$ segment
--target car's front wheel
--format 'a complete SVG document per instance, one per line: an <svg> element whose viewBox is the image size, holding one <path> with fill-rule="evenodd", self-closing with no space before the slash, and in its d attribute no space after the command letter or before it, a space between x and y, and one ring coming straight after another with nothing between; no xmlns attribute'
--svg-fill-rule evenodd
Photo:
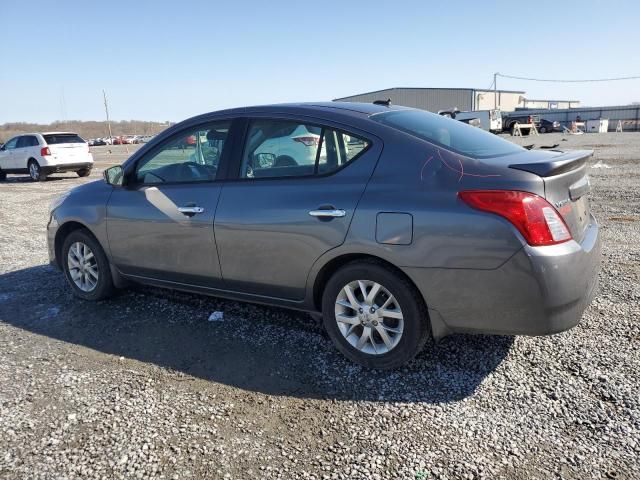
<svg viewBox="0 0 640 480"><path fill-rule="evenodd" d="M29 175L33 181L42 181L46 180L47 175L43 172L41 167L37 161L32 159L28 164Z"/></svg>
<svg viewBox="0 0 640 480"><path fill-rule="evenodd" d="M91 171L91 169L82 169L75 172L77 173L79 177L86 177L90 175Z"/></svg>
<svg viewBox="0 0 640 480"><path fill-rule="evenodd" d="M67 236L63 243L61 261L65 276L75 295L86 300L100 300L111 296L114 290L113 282L107 257L99 243L86 230L75 230Z"/></svg>
<svg viewBox="0 0 640 480"><path fill-rule="evenodd" d="M424 346L430 335L428 315L423 301L416 289L407 279L381 264L373 261L361 261L348 264L335 273L325 287L322 304L324 325L330 337L340 352L353 361L368 368L387 369L397 368L412 359Z"/></svg>

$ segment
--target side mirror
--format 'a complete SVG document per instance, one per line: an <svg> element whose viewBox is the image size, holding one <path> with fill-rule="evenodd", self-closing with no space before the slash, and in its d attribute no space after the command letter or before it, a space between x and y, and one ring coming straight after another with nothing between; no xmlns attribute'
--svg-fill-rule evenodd
<svg viewBox="0 0 640 480"><path fill-rule="evenodd" d="M270 168L274 166L276 158L275 154L271 153L259 153L255 155L256 162L253 163L261 168Z"/></svg>
<svg viewBox="0 0 640 480"><path fill-rule="evenodd" d="M122 167L119 165L117 165L104 170L103 174L105 182L110 185L115 186L120 186L123 184L124 174Z"/></svg>

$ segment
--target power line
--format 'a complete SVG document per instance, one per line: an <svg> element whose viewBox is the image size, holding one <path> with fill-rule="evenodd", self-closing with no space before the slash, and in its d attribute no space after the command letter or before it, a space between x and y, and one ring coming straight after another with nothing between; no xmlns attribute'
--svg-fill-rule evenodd
<svg viewBox="0 0 640 480"><path fill-rule="evenodd" d="M495 76L499 76L505 78L532 81L541 82L564 83L583 83L606 82L612 81L631 80L640 79L640 76L615 77L611 78L591 79L544 79L525 77L515 76L496 73Z"/></svg>

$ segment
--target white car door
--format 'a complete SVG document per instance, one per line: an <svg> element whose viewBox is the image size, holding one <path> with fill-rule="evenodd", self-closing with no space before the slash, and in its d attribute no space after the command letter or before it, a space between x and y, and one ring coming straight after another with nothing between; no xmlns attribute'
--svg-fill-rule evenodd
<svg viewBox="0 0 640 480"><path fill-rule="evenodd" d="M0 153L0 168L8 170L15 168L13 165L14 163L13 158L19 137L14 137L7 142Z"/></svg>
<svg viewBox="0 0 640 480"><path fill-rule="evenodd" d="M40 147L39 142L36 136L32 135L27 135L29 136L25 136L23 142L24 148L22 148L22 156L20 160L24 166L18 168L28 168L28 160L31 158L40 159Z"/></svg>
<svg viewBox="0 0 640 480"><path fill-rule="evenodd" d="M17 145L13 152L12 159L12 168L17 169L27 169L27 160L29 156L29 144L30 137L25 135L18 137Z"/></svg>

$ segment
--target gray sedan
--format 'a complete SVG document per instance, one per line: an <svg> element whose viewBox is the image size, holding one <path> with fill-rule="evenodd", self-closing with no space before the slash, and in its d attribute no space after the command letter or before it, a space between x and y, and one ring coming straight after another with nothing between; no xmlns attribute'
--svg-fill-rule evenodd
<svg viewBox="0 0 640 480"><path fill-rule="evenodd" d="M78 187L52 202L48 230L50 262L62 269L74 294L85 300L100 300L133 282L303 310L319 316L338 350L351 360L372 368L396 368L414 357L429 341L457 332L540 335L563 331L578 323L595 290L600 260L598 226L589 209L586 163L592 151L529 151L481 130L428 112L379 104L321 103L241 108L206 114L178 123L142 147L122 165L106 169L104 179Z"/></svg>

